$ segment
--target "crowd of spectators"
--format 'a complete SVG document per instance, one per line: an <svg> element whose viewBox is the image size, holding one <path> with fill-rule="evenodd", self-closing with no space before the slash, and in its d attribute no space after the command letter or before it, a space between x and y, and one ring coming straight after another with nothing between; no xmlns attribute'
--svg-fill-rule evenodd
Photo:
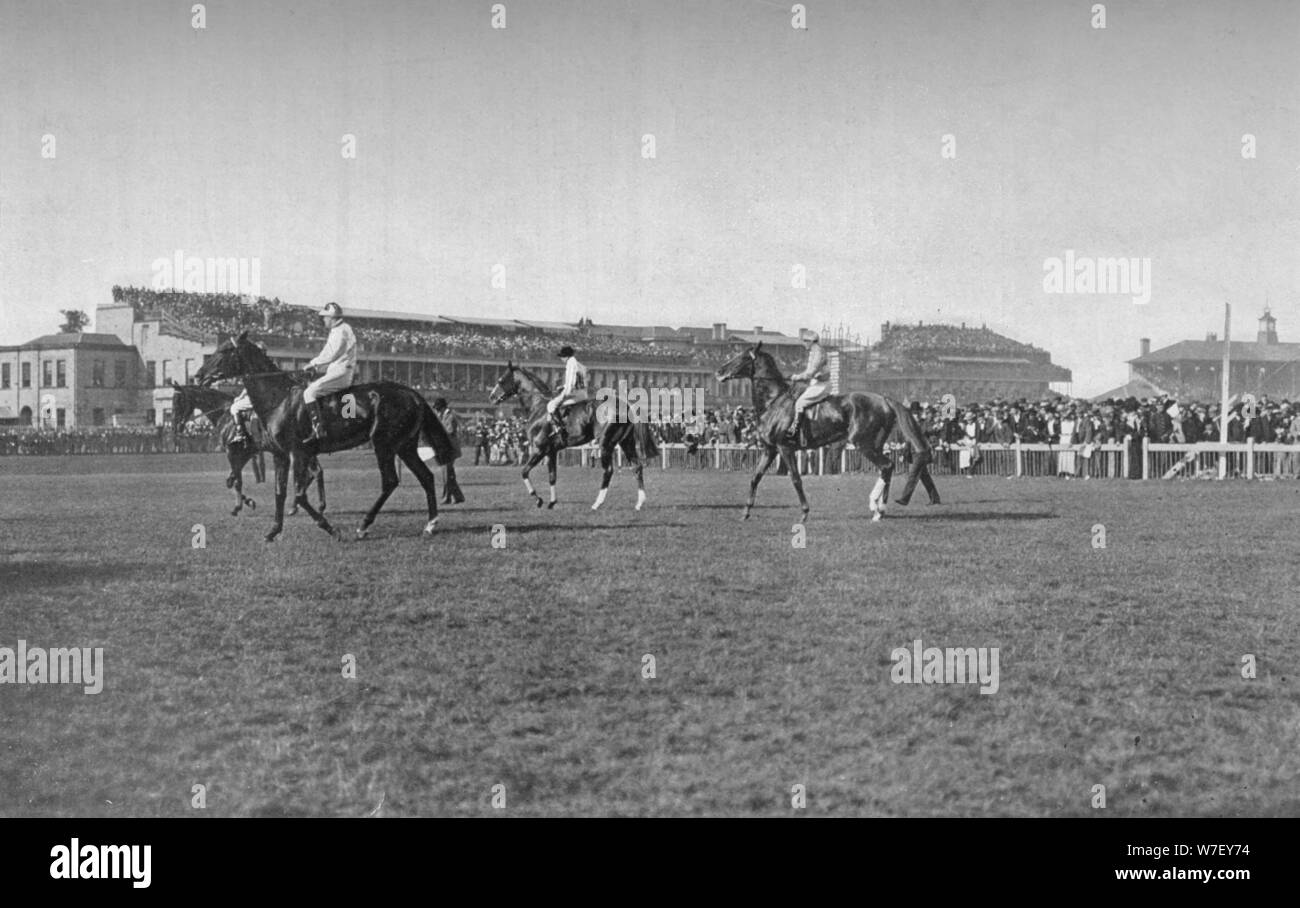
<svg viewBox="0 0 1300 908"><path fill-rule="evenodd" d="M720 363L720 355L715 349L691 349L587 331L560 332L526 328L493 330L489 328L452 323L425 325L415 322L382 327L370 325L360 312L351 321L359 344L376 351L448 356L473 356L496 359L512 356L524 359L550 358L561 345L569 344L596 361L619 360L678 365L714 366ZM113 287L114 301L131 305L140 316L160 316L188 329L211 336L236 334L245 329L269 337L282 337L305 341L324 341L325 332L313 309L283 303L278 299L248 299L232 294L205 294L131 287Z"/></svg>
<svg viewBox="0 0 1300 908"><path fill-rule="evenodd" d="M220 450L220 444L215 435L208 431L198 431L176 436L161 427L30 429L11 432L0 432L0 456L35 455L157 454L214 452Z"/></svg>

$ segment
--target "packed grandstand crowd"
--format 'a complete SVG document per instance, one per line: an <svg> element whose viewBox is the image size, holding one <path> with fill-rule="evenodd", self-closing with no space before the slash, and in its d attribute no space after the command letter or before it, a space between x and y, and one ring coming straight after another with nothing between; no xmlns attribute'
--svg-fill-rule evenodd
<svg viewBox="0 0 1300 908"><path fill-rule="evenodd" d="M496 331L460 324L421 325L417 321L394 327L377 327L365 324L364 313L358 311L353 320L353 330L361 346L376 350L451 356L474 356L498 359L513 356L523 359L551 358L560 345L569 344L598 360L623 359L679 365L715 365L719 359L714 351L669 348L655 343L587 331L559 332L525 328ZM237 295L195 293L114 286L114 302L130 304L140 315L159 314L175 324L209 336L228 336L247 329L255 335L324 341L325 332L314 310L264 298L248 301Z"/></svg>

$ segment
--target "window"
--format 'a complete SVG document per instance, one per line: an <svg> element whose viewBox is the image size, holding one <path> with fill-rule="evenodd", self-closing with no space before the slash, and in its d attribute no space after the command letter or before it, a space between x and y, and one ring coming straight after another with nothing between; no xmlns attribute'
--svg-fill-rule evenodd
<svg viewBox="0 0 1300 908"><path fill-rule="evenodd" d="M56 365L56 372L57 376L56 387L63 388L67 387L67 364L65 359L58 359Z"/></svg>
<svg viewBox="0 0 1300 908"><path fill-rule="evenodd" d="M1 365L0 366L0 388L9 388L11 381L11 368L10 364L6 363Z"/></svg>
<svg viewBox="0 0 1300 908"><path fill-rule="evenodd" d="M49 387L53 386L53 365L52 361L47 360L43 362L42 377L42 387Z"/></svg>
<svg viewBox="0 0 1300 908"><path fill-rule="evenodd" d="M191 379L195 372L194 364L195 360L191 359L185 359L185 382L186 384L190 383Z"/></svg>
<svg viewBox="0 0 1300 908"><path fill-rule="evenodd" d="M145 411L145 424L151 426L156 424L156 409L149 409Z"/></svg>
<svg viewBox="0 0 1300 908"><path fill-rule="evenodd" d="M127 362L124 360L115 360L114 365L114 384L118 387L124 387L127 382Z"/></svg>
<svg viewBox="0 0 1300 908"><path fill-rule="evenodd" d="M63 429L66 425L66 411L63 407L56 410L56 426Z"/></svg>
<svg viewBox="0 0 1300 908"><path fill-rule="evenodd" d="M170 374L171 360L164 360L162 363L162 385L167 386L170 382L171 375Z"/></svg>
<svg viewBox="0 0 1300 908"><path fill-rule="evenodd" d="M105 368L105 361L96 359L92 364L92 387L96 388L100 388L104 387Z"/></svg>
<svg viewBox="0 0 1300 908"><path fill-rule="evenodd" d="M157 387L157 365L156 361L147 361L146 366L146 381L149 388Z"/></svg>
<svg viewBox="0 0 1300 908"><path fill-rule="evenodd" d="M165 408L163 411L163 425L170 425L173 417L171 408Z"/></svg>
<svg viewBox="0 0 1300 908"><path fill-rule="evenodd" d="M94 408L92 411L92 421L94 426L102 426L104 423L104 410L101 408Z"/></svg>
<svg viewBox="0 0 1300 908"><path fill-rule="evenodd" d="M31 388L31 362L25 362L21 364L21 388Z"/></svg>

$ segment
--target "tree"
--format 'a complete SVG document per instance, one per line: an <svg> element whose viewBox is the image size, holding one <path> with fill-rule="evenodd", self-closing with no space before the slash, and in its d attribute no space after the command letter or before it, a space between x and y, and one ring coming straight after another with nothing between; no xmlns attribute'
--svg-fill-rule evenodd
<svg viewBox="0 0 1300 908"><path fill-rule="evenodd" d="M80 333L89 325L90 319L88 315L82 310L60 310L60 314L64 316L64 322L60 329L60 333Z"/></svg>

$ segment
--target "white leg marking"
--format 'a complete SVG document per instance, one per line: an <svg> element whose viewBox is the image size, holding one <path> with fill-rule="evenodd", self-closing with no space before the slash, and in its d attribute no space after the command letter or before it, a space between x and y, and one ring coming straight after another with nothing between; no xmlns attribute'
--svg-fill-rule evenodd
<svg viewBox="0 0 1300 908"><path fill-rule="evenodd" d="M593 511L598 509L603 503L606 497L608 489L604 488L599 491L597 497L591 508Z"/></svg>
<svg viewBox="0 0 1300 908"><path fill-rule="evenodd" d="M642 509L646 500L646 494L644 490L638 488L637 497L637 502L635 508L638 511Z"/></svg>

